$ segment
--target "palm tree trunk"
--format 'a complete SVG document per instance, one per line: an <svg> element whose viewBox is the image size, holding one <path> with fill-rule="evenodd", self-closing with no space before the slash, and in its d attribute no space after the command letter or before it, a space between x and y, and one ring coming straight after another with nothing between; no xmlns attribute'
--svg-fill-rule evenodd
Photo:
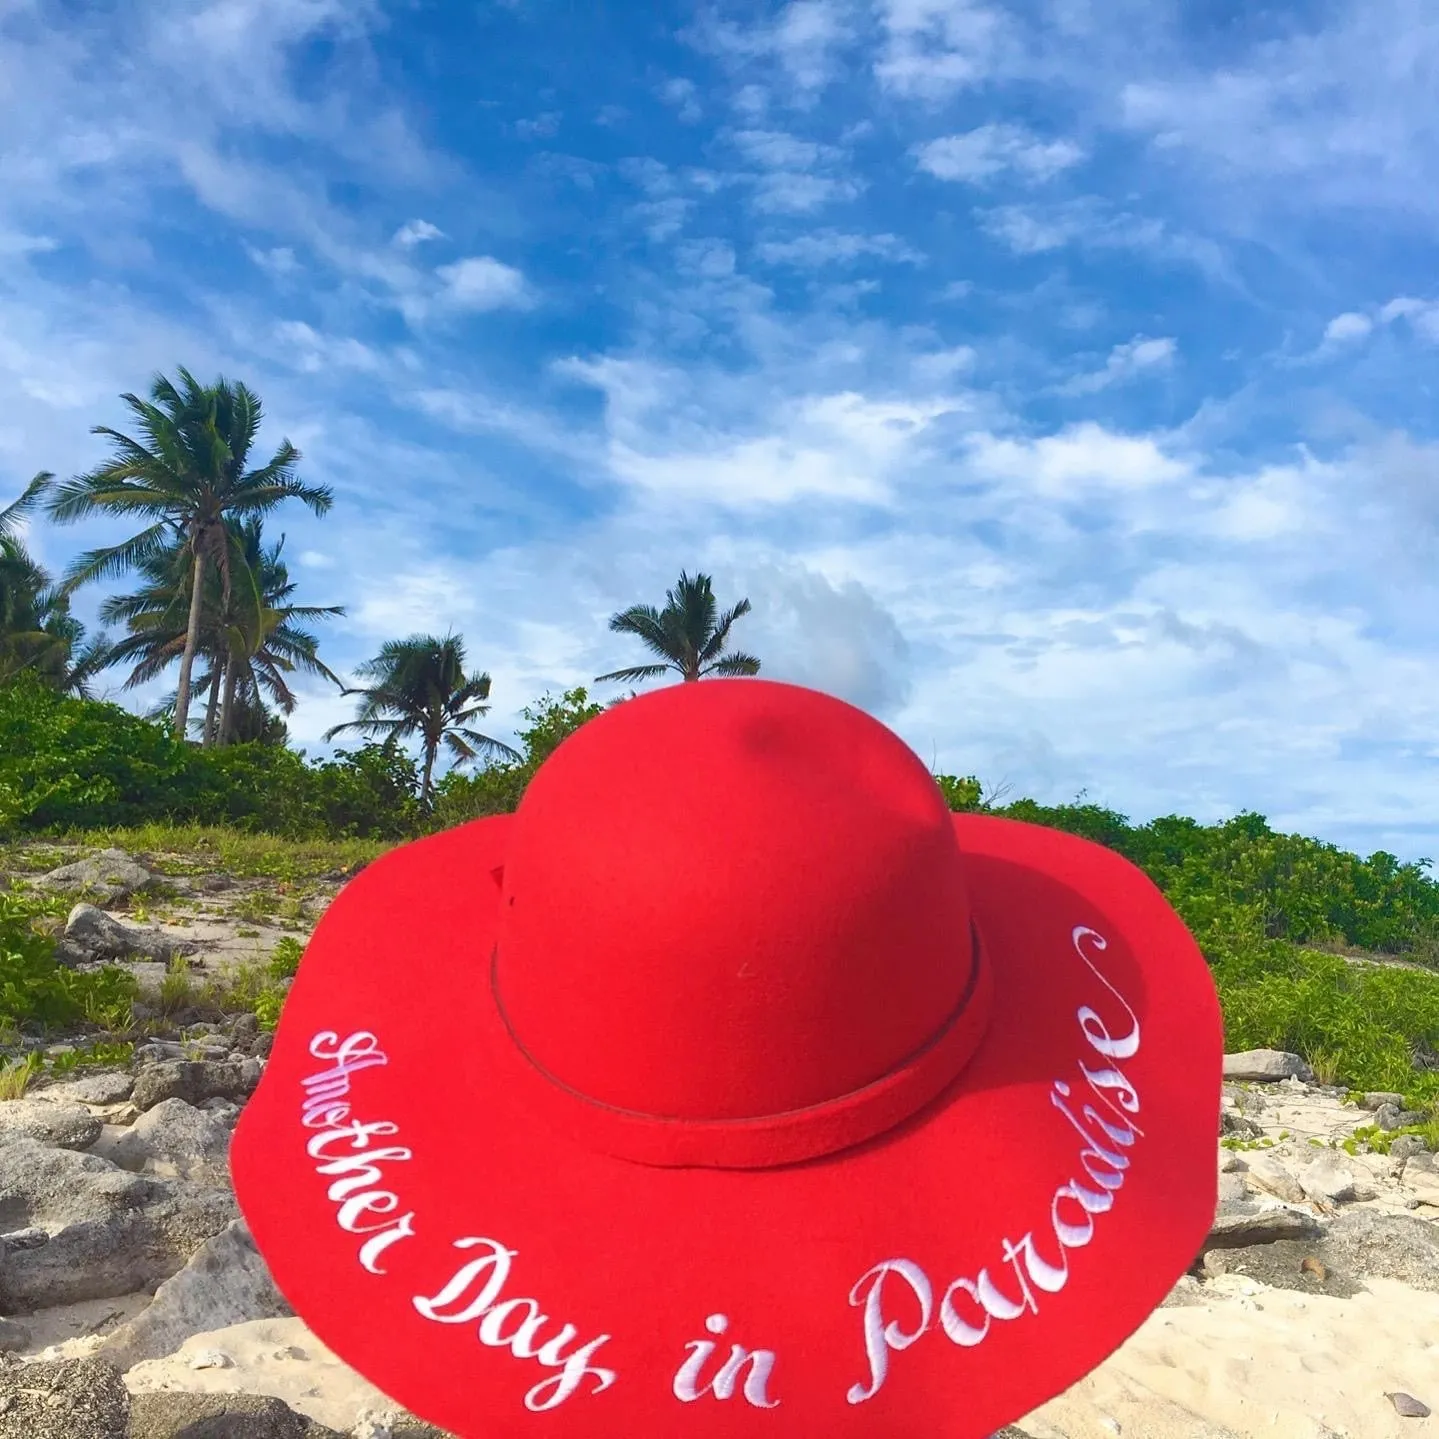
<svg viewBox="0 0 1439 1439"><path fill-rule="evenodd" d="M421 792L421 805L427 808L430 802L432 773L438 746L426 740L425 749L425 760L423 770Z"/></svg>
<svg viewBox="0 0 1439 1439"><path fill-rule="evenodd" d="M217 662L213 671L203 735L203 745L208 747L214 744L216 739L216 718L220 695L221 672Z"/></svg>
<svg viewBox="0 0 1439 1439"><path fill-rule="evenodd" d="M204 553L196 542L193 549L192 590L185 645L182 655L176 700L174 728L175 738L182 740L186 737L193 661L197 650L203 597Z"/></svg>
<svg viewBox="0 0 1439 1439"><path fill-rule="evenodd" d="M230 743L233 724L234 699L239 668L232 653L226 660L223 698L221 708L219 730L219 741L222 745Z"/></svg>

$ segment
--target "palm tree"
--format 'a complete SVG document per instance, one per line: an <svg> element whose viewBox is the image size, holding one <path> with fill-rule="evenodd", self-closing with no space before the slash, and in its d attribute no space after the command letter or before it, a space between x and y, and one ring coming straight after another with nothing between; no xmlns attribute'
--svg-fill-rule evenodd
<svg viewBox="0 0 1439 1439"><path fill-rule="evenodd" d="M390 746L418 734L424 750L420 803L430 805L434 764L441 744L446 745L457 764L473 760L482 752L518 760L520 752L469 727L470 721L487 713L491 682L488 674L466 676L464 642L457 636L414 635L406 639L390 641L383 645L378 656L358 667L357 674L375 681L371 686L344 689L344 694L363 696L357 719L333 727L324 735L325 741L346 730L357 729L371 736L383 735Z"/></svg>
<svg viewBox="0 0 1439 1439"><path fill-rule="evenodd" d="M88 681L102 665L103 639L85 646L83 625L70 614L67 596L53 588L49 574L31 557L18 533L18 524L36 505L54 478L49 472L38 473L19 498L0 512L0 682L27 670L61 691L88 695Z"/></svg>
<svg viewBox="0 0 1439 1439"><path fill-rule="evenodd" d="M223 596L228 604L233 580L225 518L263 514L291 497L303 501L317 516L328 512L334 498L328 487L304 484L294 473L301 453L285 438L268 462L257 469L245 468L263 416L260 398L244 384L220 380L202 387L185 368L178 369L183 390L157 374L147 402L127 393L121 397L134 413L145 443L102 425L92 429L113 442L113 457L95 470L59 485L47 508L57 523L70 523L95 514L134 514L154 522L119 545L91 551L74 561L63 583L66 594L87 582L128 571L180 538L191 575L188 614L174 712L175 735L183 739L187 730L193 661L198 648L206 566L212 563L219 571Z"/></svg>
<svg viewBox="0 0 1439 1439"><path fill-rule="evenodd" d="M723 614L718 614L710 576L698 574L692 578L682 571L677 587L668 591L663 611L648 605L636 605L611 617L609 628L615 632L635 635L664 662L621 669L598 677L596 683L614 680L629 683L652 679L673 670L686 681L696 681L705 675L752 676L760 671L760 660L740 651L722 657L734 621L752 610L747 597Z"/></svg>
<svg viewBox="0 0 1439 1439"><path fill-rule="evenodd" d="M232 742L264 728L256 716L264 714L263 690L286 716L293 713L297 700L284 677L300 669L342 686L342 681L317 658L317 640L297 622L343 615L343 607L300 606L289 602L295 587L281 558L285 537L271 547L264 546L261 518L252 516L242 521L227 520L232 582L228 604L223 594L218 568L207 575L198 649L210 665L195 688L210 691L202 732L203 744ZM156 677L183 652L189 606L188 558L183 541L175 540L165 549L144 559L138 567L149 581L140 591L107 599L100 613L107 623L124 622L130 633L109 648L108 664L136 661L124 688L133 688ZM170 713L168 701L159 710Z"/></svg>

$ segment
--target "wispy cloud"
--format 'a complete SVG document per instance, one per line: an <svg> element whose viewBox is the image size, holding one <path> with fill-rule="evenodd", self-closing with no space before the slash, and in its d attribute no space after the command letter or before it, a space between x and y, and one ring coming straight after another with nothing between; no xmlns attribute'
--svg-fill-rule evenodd
<svg viewBox="0 0 1439 1439"><path fill-rule="evenodd" d="M971 131L930 140L916 148L918 167L942 180L982 183L1006 172L1014 172L1027 179L1044 181L1080 163L1086 155L1082 147L1069 139L1043 140L1021 125L989 124Z"/></svg>
<svg viewBox="0 0 1439 1439"><path fill-rule="evenodd" d="M703 112L698 96L698 87L689 77L672 77L662 83L658 91L660 98L675 110L678 119L685 124L695 124L702 118Z"/></svg>
<svg viewBox="0 0 1439 1439"><path fill-rule="evenodd" d="M441 267L436 272L443 284L440 302L456 310L475 311L525 307L532 303L532 294L521 271L490 256L472 256Z"/></svg>
<svg viewBox="0 0 1439 1439"><path fill-rule="evenodd" d="M1327 325L1324 332L1324 340L1337 345L1364 339L1372 332L1373 322L1368 316L1357 312L1346 312L1334 317Z"/></svg>
<svg viewBox="0 0 1439 1439"><path fill-rule="evenodd" d="M405 223L395 234L392 242L403 248L411 248L424 242L444 238L443 231L433 224L423 219L414 219Z"/></svg>
<svg viewBox="0 0 1439 1439"><path fill-rule="evenodd" d="M855 33L850 19L855 7L844 0L790 0L771 17L746 25L724 20L712 15L685 33L693 44L730 62L740 69L758 64L777 72L773 83L760 87L749 81L751 103L761 87L767 98L806 107L842 74L841 51Z"/></svg>
<svg viewBox="0 0 1439 1439"><path fill-rule="evenodd" d="M860 235L828 230L818 230L786 240L764 241L756 247L757 256L766 263L807 268L850 264L865 258L874 258L898 263L921 264L924 257L893 234Z"/></svg>
<svg viewBox="0 0 1439 1439"><path fill-rule="evenodd" d="M898 95L932 101L945 99L957 90L978 85L988 78L1010 42L1010 22L1002 8L976 0L880 0L878 8L886 39L882 53L874 68L879 84Z"/></svg>
<svg viewBox="0 0 1439 1439"><path fill-rule="evenodd" d="M1101 369L1076 376L1057 387L1059 393L1071 396L1096 394L1114 385L1147 373L1171 367L1177 353L1177 343L1173 337L1153 338L1138 337L1115 346Z"/></svg>

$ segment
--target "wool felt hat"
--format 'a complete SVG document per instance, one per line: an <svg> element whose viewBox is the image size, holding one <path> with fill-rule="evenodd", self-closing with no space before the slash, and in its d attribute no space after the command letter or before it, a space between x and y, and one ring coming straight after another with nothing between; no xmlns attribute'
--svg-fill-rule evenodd
<svg viewBox="0 0 1439 1439"><path fill-rule="evenodd" d="M847 703L795 686L738 678L679 685L627 701L585 724L538 769L516 813L466 824L390 851L343 888L316 928L289 994L264 1076L238 1125L230 1157L241 1209L282 1293L325 1345L410 1411L464 1439L783 1436L787 1439L982 1439L1074 1384L1134 1332L1198 1255L1214 1214L1222 1039L1215 989L1195 941L1149 878L1111 850L1052 829L985 815L951 814L924 763L886 727Z"/></svg>

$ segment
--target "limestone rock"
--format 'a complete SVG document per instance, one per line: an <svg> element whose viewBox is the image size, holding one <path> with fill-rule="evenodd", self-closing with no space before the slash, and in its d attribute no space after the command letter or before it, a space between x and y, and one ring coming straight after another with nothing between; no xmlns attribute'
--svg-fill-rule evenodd
<svg viewBox="0 0 1439 1439"><path fill-rule="evenodd" d="M91 894L102 903L112 903L150 886L155 877L119 849L106 849L94 856L57 868L38 877L33 883L39 887L58 891Z"/></svg>
<svg viewBox="0 0 1439 1439"><path fill-rule="evenodd" d="M1227 1080L1269 1083L1295 1078L1307 1083L1313 1081L1313 1072L1300 1055L1268 1049L1258 1049L1223 1056L1223 1077Z"/></svg>
<svg viewBox="0 0 1439 1439"><path fill-rule="evenodd" d="M229 1129L221 1118L203 1111L178 1098L163 1101L140 1115L115 1143L111 1156L116 1164L127 1170L153 1173L162 1177L185 1178L217 1174L223 1180L225 1176L224 1165L229 1145Z"/></svg>
<svg viewBox="0 0 1439 1439"><path fill-rule="evenodd" d="M7 1250L0 1271L0 1312L17 1313L88 1299L116 1297L152 1287L179 1271L195 1251L237 1217L234 1196L227 1191L129 1174L96 1155L52 1148L32 1140L19 1139L0 1148L0 1212L17 1224L43 1229L51 1237L40 1247Z"/></svg>
<svg viewBox="0 0 1439 1439"><path fill-rule="evenodd" d="M1302 1203L1307 1195L1300 1182L1276 1156L1256 1152L1247 1158L1248 1180L1255 1189L1272 1195L1288 1203Z"/></svg>
<svg viewBox="0 0 1439 1439"><path fill-rule="evenodd" d="M178 1098L191 1105L198 1105L210 1098L240 1100L248 1097L257 1086L263 1070L258 1059L239 1060L168 1061L144 1067L137 1076L131 1098L137 1109L143 1112L169 1099Z"/></svg>
<svg viewBox="0 0 1439 1439"><path fill-rule="evenodd" d="M0 1147L16 1139L36 1140L65 1149L84 1150L94 1143L101 1133L101 1122L91 1116L88 1110L77 1105L25 1098L0 1102Z"/></svg>
<svg viewBox="0 0 1439 1439"><path fill-rule="evenodd" d="M1350 1202L1356 1198L1356 1180L1352 1170L1334 1150L1322 1151L1305 1169L1298 1179L1308 1198L1322 1200L1335 1204Z"/></svg>
<svg viewBox="0 0 1439 1439"><path fill-rule="evenodd" d="M72 963L91 962L116 962L142 956L166 963L175 955L191 947L179 945L156 928L127 924L105 913L102 909L87 903L79 903L72 909L67 919L63 940L57 948L57 957Z"/></svg>
<svg viewBox="0 0 1439 1439"><path fill-rule="evenodd" d="M295 1412L280 1399L267 1396L236 1393L209 1394L158 1392L136 1395L131 1402L129 1439L344 1439L339 1433Z"/></svg>
<svg viewBox="0 0 1439 1439"><path fill-rule="evenodd" d="M1403 1095L1393 1092L1368 1092L1363 1095L1362 1107L1368 1110L1374 1111L1385 1105L1392 1105L1398 1108L1402 1108L1404 1100Z"/></svg>
<svg viewBox="0 0 1439 1439"><path fill-rule="evenodd" d="M203 1246L180 1272L160 1285L150 1305L140 1315L108 1336L98 1353L125 1371L141 1362L174 1354L190 1337L254 1320L292 1317L292 1310L276 1288L243 1220L237 1220Z"/></svg>
<svg viewBox="0 0 1439 1439"><path fill-rule="evenodd" d="M1405 1110L1396 1105L1385 1103L1374 1112L1374 1122L1382 1130L1387 1132L1412 1126L1421 1123L1424 1117L1420 1112Z"/></svg>
<svg viewBox="0 0 1439 1439"><path fill-rule="evenodd" d="M104 1362L74 1359L48 1363L33 1363L0 1370L0 1435L22 1439L120 1439L127 1434L131 1399L119 1372Z"/></svg>
<svg viewBox="0 0 1439 1439"><path fill-rule="evenodd" d="M133 1076L123 1072L96 1072L71 1080L57 1082L44 1088L31 1090L31 1097L48 1102L61 1102L102 1107L120 1103L129 1099L134 1083Z"/></svg>
<svg viewBox="0 0 1439 1439"><path fill-rule="evenodd" d="M1245 1214L1240 1212L1217 1217L1204 1248L1234 1248L1283 1240L1306 1238L1320 1233L1320 1226L1312 1216L1290 1209L1277 1208Z"/></svg>

